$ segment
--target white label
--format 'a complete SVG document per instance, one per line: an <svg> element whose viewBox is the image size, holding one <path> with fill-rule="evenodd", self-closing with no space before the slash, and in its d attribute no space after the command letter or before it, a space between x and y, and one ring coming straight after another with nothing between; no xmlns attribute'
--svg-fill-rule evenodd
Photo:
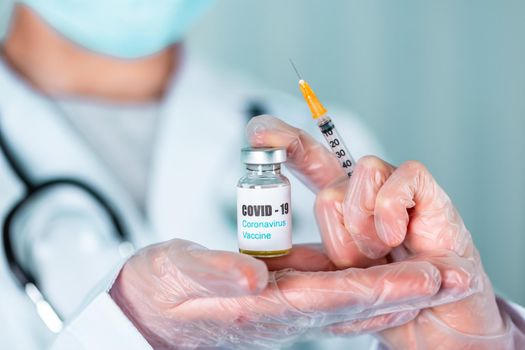
<svg viewBox="0 0 525 350"><path fill-rule="evenodd" d="M238 236L239 248L243 250L262 251L273 251L286 250L292 248L292 236L291 238L292 229L290 186L284 186L280 187L258 189L250 188L237 188L237 210Z"/></svg>

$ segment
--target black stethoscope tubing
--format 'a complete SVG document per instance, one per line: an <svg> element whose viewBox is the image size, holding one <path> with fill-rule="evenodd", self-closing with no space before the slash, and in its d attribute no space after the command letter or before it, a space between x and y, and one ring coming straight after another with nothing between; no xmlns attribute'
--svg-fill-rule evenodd
<svg viewBox="0 0 525 350"><path fill-rule="evenodd" d="M38 288L38 279L34 276L32 272L24 268L15 255L12 240L13 231L12 227L17 214L22 211L27 204L38 195L46 191L54 189L60 186L70 186L81 190L89 195L107 213L116 234L120 241L129 241L131 238L124 225L123 221L107 199L97 190L85 182L79 179L67 177L58 177L42 181L38 183L32 180L30 176L24 170L22 165L9 145L0 120L0 148L8 164L14 173L25 187L25 194L11 206L4 219L2 227L2 237L5 256L9 267L13 275L22 288L31 283Z"/></svg>

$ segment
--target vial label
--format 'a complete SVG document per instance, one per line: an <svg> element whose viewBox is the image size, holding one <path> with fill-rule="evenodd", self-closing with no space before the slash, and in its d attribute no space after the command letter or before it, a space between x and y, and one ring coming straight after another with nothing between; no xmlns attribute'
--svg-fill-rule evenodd
<svg viewBox="0 0 525 350"><path fill-rule="evenodd" d="M283 187L265 188L237 188L237 202L238 236L239 247L241 250L260 251L278 251L291 249L292 245L292 226L291 213L290 186L281 186Z"/></svg>

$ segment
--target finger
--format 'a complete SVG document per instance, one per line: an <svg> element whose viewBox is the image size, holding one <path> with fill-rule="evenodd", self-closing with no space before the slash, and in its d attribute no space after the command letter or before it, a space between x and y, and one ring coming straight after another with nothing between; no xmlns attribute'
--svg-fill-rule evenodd
<svg viewBox="0 0 525 350"><path fill-rule="evenodd" d="M345 225L349 212L344 210L342 204L345 200L345 193L348 181L346 181L328 187L320 191L316 199L315 208L316 217L325 249L327 254L334 264L339 268L356 267L365 267L385 263L386 259L381 259L377 260L368 258L365 254L362 253L353 236L349 232L350 225ZM359 166L356 170L359 171Z"/></svg>
<svg viewBox="0 0 525 350"><path fill-rule="evenodd" d="M293 269L299 271L332 271L336 269L336 267L326 254L321 244L299 244L292 247L290 254L281 257L271 258L260 258L267 266L269 271L274 271L286 269Z"/></svg>
<svg viewBox="0 0 525 350"><path fill-rule="evenodd" d="M382 241L377 235L374 219L374 209L378 192L394 170L393 166L378 158L373 156L368 156L360 159L357 164L353 175L349 182L345 199L343 203L344 225L352 237L352 240L362 254L372 259L376 259L385 255L392 249Z"/></svg>
<svg viewBox="0 0 525 350"><path fill-rule="evenodd" d="M438 292L427 298L416 299L406 302L389 306L385 305L377 309L370 309L360 314L355 315L357 319L374 316L391 312L395 312L415 310L431 308L440 309L445 305L458 305L459 301L467 300L472 296L483 290L484 284L480 271L480 265L472 259L463 258L452 252L445 250L441 250L435 252L422 254L412 257L407 261L418 262L425 262L431 264L438 269L441 277L441 284Z"/></svg>
<svg viewBox="0 0 525 350"><path fill-rule="evenodd" d="M155 274L164 285L168 285L167 291L176 295L183 295L188 298L193 297L207 297L211 296L228 297L256 294L265 288L268 280L268 272L264 263L246 255L231 252L210 250L192 242L181 240L173 240L159 245L156 249L149 249L150 261L154 261Z"/></svg>
<svg viewBox="0 0 525 350"><path fill-rule="evenodd" d="M479 290L480 282L476 280L478 275L475 264L468 263L469 259L461 258L447 251L442 256L423 255L414 260L396 263L364 269L351 268L343 271L319 272L281 271L271 273L270 283L260 295L237 298L208 298L191 300L176 308L177 317L215 320L223 322L239 322L239 314L255 322L267 322L281 324L306 324L320 326L347 321L369 319L376 316L401 312L415 311L464 299Z"/></svg>
<svg viewBox="0 0 525 350"><path fill-rule="evenodd" d="M291 126L276 118L271 116L264 115L252 118L246 127L246 131L248 139L251 145L257 147L284 147L287 151L287 167L304 183L313 191L316 192L320 189L325 187L338 179L346 177L346 174L336 158L327 149L308 134L302 130Z"/></svg>
<svg viewBox="0 0 525 350"><path fill-rule="evenodd" d="M412 258L418 261L427 261L431 263L440 271L441 279L441 287L439 295L442 304L448 302L455 301L478 292L482 289L482 281L480 271L480 265L472 259L468 259L461 257L454 253L446 250L440 250L424 255L419 255Z"/></svg>
<svg viewBox="0 0 525 350"><path fill-rule="evenodd" d="M447 195L440 187L426 168L420 162L410 161L401 165L388 179L378 193L374 213L378 237L388 246L395 247L403 243L413 252L421 252L439 249L447 249L463 256L468 247L472 247L471 237L460 216Z"/></svg>
<svg viewBox="0 0 525 350"><path fill-rule="evenodd" d="M401 326L415 319L419 313L418 309L413 311L396 312L373 317L362 320L361 319L348 321L334 324L325 328L325 332L331 335L340 336L352 336L369 333L378 332L390 328Z"/></svg>
<svg viewBox="0 0 525 350"><path fill-rule="evenodd" d="M396 307L430 298L438 292L441 283L439 271L428 262L402 262L383 266L377 266L366 269L351 268L343 271L321 272L278 271L270 273L270 283L260 295L235 298L202 298L189 300L173 309L174 315L183 319L205 319L216 322L239 322L239 315L254 322L266 322L278 324L306 324L310 327L315 326L325 326L329 324L357 319L365 319L382 314L396 312Z"/></svg>
<svg viewBox="0 0 525 350"><path fill-rule="evenodd" d="M358 314L392 306L432 296L438 292L441 282L441 277L438 269L428 262L415 262L411 261L371 267L366 269L352 268L343 271L327 272L304 272L288 271L276 276L276 283L280 291L289 304L302 312L311 313L344 313L345 315Z"/></svg>

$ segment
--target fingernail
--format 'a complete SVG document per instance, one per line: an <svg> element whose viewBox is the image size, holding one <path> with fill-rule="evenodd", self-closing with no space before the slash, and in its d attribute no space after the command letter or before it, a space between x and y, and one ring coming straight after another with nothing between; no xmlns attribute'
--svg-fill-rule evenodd
<svg viewBox="0 0 525 350"><path fill-rule="evenodd" d="M265 124L261 122L256 121L249 124L248 123L247 130L247 137L252 144L257 146L265 144L264 143L264 135L267 130L267 128Z"/></svg>
<svg viewBox="0 0 525 350"><path fill-rule="evenodd" d="M252 129L252 134L254 134L255 135L264 133L266 130L266 126L261 123L257 123Z"/></svg>
<svg viewBox="0 0 525 350"><path fill-rule="evenodd" d="M379 190L384 183L384 178L383 174L379 171L375 169L370 169L372 173L368 174L364 177L365 181L364 186L364 191L362 194L362 198L361 200L365 209L369 215L373 215L376 204L376 200L377 194Z"/></svg>
<svg viewBox="0 0 525 350"><path fill-rule="evenodd" d="M265 266L258 269L253 268L246 268L248 267L241 268L242 276L239 284L247 291L254 292L258 292L264 289L268 281L268 271Z"/></svg>
<svg viewBox="0 0 525 350"><path fill-rule="evenodd" d="M387 225L380 217L376 216L375 221L376 228L377 232L377 236L386 244L391 247L399 246L403 241L406 230L406 220L402 219L397 219Z"/></svg>
<svg viewBox="0 0 525 350"><path fill-rule="evenodd" d="M379 170L375 170L374 178L375 185L377 190L382 187L382 186L385 182L385 178L384 174L380 171Z"/></svg>
<svg viewBox="0 0 525 350"><path fill-rule="evenodd" d="M378 259L385 256L389 251L388 247L385 250L384 246L377 245L376 243L371 243L373 244L365 245L360 245L358 244L359 249L364 255L370 259Z"/></svg>
<svg viewBox="0 0 525 350"><path fill-rule="evenodd" d="M478 271L476 263L465 259L457 259L454 263L454 265L446 269L442 272L443 285L448 293L456 297L465 297L480 291L483 289L483 274Z"/></svg>
<svg viewBox="0 0 525 350"><path fill-rule="evenodd" d="M267 127L266 123L263 117L261 116L256 116L258 117L253 117L248 123L246 129L248 135L255 135L260 134L266 131Z"/></svg>

